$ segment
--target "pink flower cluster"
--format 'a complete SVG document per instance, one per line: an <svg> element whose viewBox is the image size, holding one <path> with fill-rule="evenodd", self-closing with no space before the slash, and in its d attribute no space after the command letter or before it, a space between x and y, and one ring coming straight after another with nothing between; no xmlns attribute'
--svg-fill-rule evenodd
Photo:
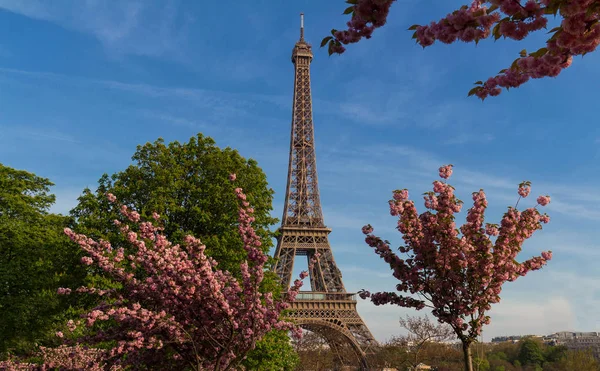
<svg viewBox="0 0 600 371"><path fill-rule="evenodd" d="M71 346L62 345L56 348L51 348L41 347L38 356L43 360L43 364L22 363L11 360L0 362L0 370L13 371L34 371L67 370L106 371L104 370L117 371L124 369L121 366L115 365L109 368L104 367L102 360L106 357L106 351L102 349L89 348L81 345Z"/></svg>
<svg viewBox="0 0 600 371"><path fill-rule="evenodd" d="M511 88L518 87L532 78L555 77L560 74L561 70L571 65L573 56L582 55L594 51L600 43L600 13L594 0L575 0L567 2L559 0L528 0L523 4L518 0L493 0L485 1L475 0L470 8L464 7L443 19L428 26L416 26L414 37L424 47L432 44L436 39L445 43L451 43L458 39L467 42L485 38L492 34L496 40L501 37L522 40L530 33L546 27L548 20L546 15L559 13L563 18L561 25L550 31L555 34L546 42L546 46L529 55L524 51L511 67L484 82L470 92L482 99L500 94L502 88ZM491 4L489 9L480 5L483 3ZM504 13L507 17L501 18L499 12Z"/></svg>
<svg viewBox="0 0 600 371"><path fill-rule="evenodd" d="M341 54L346 50L342 44L346 45L351 43L355 43L359 41L363 38L369 39L373 33L374 29L383 26L386 22L390 7L395 0L357 0L354 5L348 8L345 13L352 13L352 19L347 23L348 29L343 31L333 30L332 36L325 38L322 42L322 46L329 42L329 55L334 53Z"/></svg>
<svg viewBox="0 0 600 371"><path fill-rule="evenodd" d="M496 40L502 37L521 41L532 32L545 28L548 22L547 16L559 14L562 18L560 26L551 30L552 36L546 41L546 46L531 54L521 51L521 57L515 60L509 68L501 71L498 75L478 84L468 93L483 99L489 96L496 96L501 93L501 89L518 87L533 78L557 77L563 69L570 66L574 56L581 55L595 51L600 43L600 9L595 0L573 0L569 1L557 0L473 0L470 6L463 6L439 21L424 26L415 25L408 29L414 30L413 38L424 47L430 46L437 40L448 44L456 41L475 42L493 35ZM370 37L373 28L379 27L384 24L392 1L380 1L386 5L382 12L383 4L375 7L375 0L358 0L347 31L334 31L334 37L324 38L323 45L329 40L329 53L341 53L345 50L341 44L356 42L363 37ZM371 28L361 27L373 19L377 19Z"/></svg>
<svg viewBox="0 0 600 371"><path fill-rule="evenodd" d="M545 206L550 203L550 196L546 196L548 195L544 196L539 196L537 199L537 203L542 206Z"/></svg>
<svg viewBox="0 0 600 371"><path fill-rule="evenodd" d="M453 170L452 171L453 165L451 164L447 165L446 165L439 168L439 176L444 179L448 179L452 174Z"/></svg>
<svg viewBox="0 0 600 371"><path fill-rule="evenodd" d="M530 182L526 181L525 181L520 184L519 183L518 193L520 197L525 198L529 195L530 191L531 191Z"/></svg>
<svg viewBox="0 0 600 371"><path fill-rule="evenodd" d="M265 334L272 329L290 330L300 337L300 329L291 323L280 319L281 312L289 307L289 302L294 300L307 273L303 271L300 277L281 299L275 299L271 293L261 293L260 289L268 257L260 250L261 240L252 227L254 220L253 212L241 188L236 188L235 193L241 205L238 214L238 226L248 258L240 266L241 279L236 278L229 272L217 269L217 262L205 254L206 246L192 236L185 237L185 246L173 245L160 232L161 228L148 221L140 223L140 214L120 205L121 214L132 224L133 229L125 222L115 223L132 248L126 253L123 247L113 248L105 241L96 241L66 228L64 232L88 254L81 260L86 264L94 264L123 286L118 290L101 290L83 287L78 292L104 295L109 299L82 316L85 326L96 331L84 339L87 344L114 341L117 345L106 354L104 362L109 365L151 364L158 369L181 369L186 365L200 365L204 369L235 367ZM116 324L101 330L95 324L108 321ZM78 326L72 321L66 324L71 331ZM60 288L59 293L68 294L71 290ZM117 200L108 195L112 203ZM152 218L159 220L156 213Z"/></svg>
<svg viewBox="0 0 600 371"><path fill-rule="evenodd" d="M499 302L502 285L507 281L513 281L531 271L541 269L553 256L549 251L520 263L516 259L524 241L532 236L535 231L542 228L541 224L550 221L546 215L542 215L534 206L521 212L514 208L508 208L499 225L484 223L484 214L488 204L485 193L481 190L472 194L473 206L467 211L466 222L458 230L455 223L455 214L461 210L462 202L455 197L453 186L435 180L433 190L425 196L425 204L430 210L419 215L406 190L396 191L390 205L390 213L399 217L397 228L402 234L405 244L398 251L408 256L404 259L391 250L389 243L372 234L374 228L370 225L363 227L367 243L390 266L393 276L399 280L396 291L419 295L419 299L408 295L401 295L396 292L371 293L367 291L360 291L361 297L370 299L375 305L390 304L419 309L429 306L439 321L451 325L460 339L470 343L480 334L482 326L491 322L486 313L493 303ZM540 205L545 205L551 200L547 195L537 199ZM445 179L449 176L447 168L441 167L440 176ZM529 193L529 183L526 192L522 189L519 193Z"/></svg>

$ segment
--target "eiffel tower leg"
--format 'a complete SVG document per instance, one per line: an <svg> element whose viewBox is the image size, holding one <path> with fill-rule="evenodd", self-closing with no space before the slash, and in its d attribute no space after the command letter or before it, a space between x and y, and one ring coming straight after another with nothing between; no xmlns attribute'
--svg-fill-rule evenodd
<svg viewBox="0 0 600 371"><path fill-rule="evenodd" d="M274 257L276 260L274 271L280 278L283 289L286 290L291 286L291 281L293 273L293 269L296 252L296 248L284 246L282 249L279 244ZM283 238L288 239L291 237L285 236L280 237Z"/></svg>

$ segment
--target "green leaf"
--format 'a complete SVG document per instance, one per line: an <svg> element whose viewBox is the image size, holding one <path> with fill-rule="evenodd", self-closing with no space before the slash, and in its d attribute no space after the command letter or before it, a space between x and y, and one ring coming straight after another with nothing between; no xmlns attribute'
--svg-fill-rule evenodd
<svg viewBox="0 0 600 371"><path fill-rule="evenodd" d="M332 29L331 32L331 34L335 36L335 32L337 32L337 30L336 29Z"/></svg>
<svg viewBox="0 0 600 371"><path fill-rule="evenodd" d="M356 5L358 2L358 0L347 0L346 3Z"/></svg>
<svg viewBox="0 0 600 371"><path fill-rule="evenodd" d="M548 34L551 33L555 32L561 29L563 27L556 27L552 29L548 32Z"/></svg>
<svg viewBox="0 0 600 371"><path fill-rule="evenodd" d="M497 5L493 5L488 9L487 10L487 14L489 14L498 9L498 6Z"/></svg>
<svg viewBox="0 0 600 371"><path fill-rule="evenodd" d="M349 14L354 12L355 6L352 6L348 7L348 8L344 10L343 14Z"/></svg>
<svg viewBox="0 0 600 371"><path fill-rule="evenodd" d="M546 48L541 48L535 52L529 54L530 56L538 58L544 55L548 52L548 49Z"/></svg>
<svg viewBox="0 0 600 371"><path fill-rule="evenodd" d="M484 83L481 81L477 81L473 84L477 85L481 85Z"/></svg>
<svg viewBox="0 0 600 371"><path fill-rule="evenodd" d="M333 37L331 36L327 36L329 37L325 37L321 42L320 47L324 47L329 41L333 39Z"/></svg>
<svg viewBox="0 0 600 371"><path fill-rule="evenodd" d="M552 14L555 16L556 16L560 6L560 2L558 1L553 1L544 9L544 13L549 15Z"/></svg>
<svg viewBox="0 0 600 371"><path fill-rule="evenodd" d="M526 49L522 49L524 50L521 50L519 54L520 54L521 57L525 57L527 56L527 52Z"/></svg>
<svg viewBox="0 0 600 371"><path fill-rule="evenodd" d="M494 40L495 40L499 39L501 35L500 34L500 23L499 23L497 24L496 24L492 31L492 35L494 36Z"/></svg>
<svg viewBox="0 0 600 371"><path fill-rule="evenodd" d="M515 59L511 65L510 69L513 70L519 69L518 68L518 67L517 63L519 59Z"/></svg>
<svg viewBox="0 0 600 371"><path fill-rule="evenodd" d="M554 40L555 39L559 36L560 36L563 31L563 29L561 29L554 33L554 34L548 41Z"/></svg>
<svg viewBox="0 0 600 371"><path fill-rule="evenodd" d="M470 96L474 95L483 88L481 87L476 87L472 88L468 93L468 96Z"/></svg>
<svg viewBox="0 0 600 371"><path fill-rule="evenodd" d="M421 25L416 24L408 28L408 30L415 30Z"/></svg>

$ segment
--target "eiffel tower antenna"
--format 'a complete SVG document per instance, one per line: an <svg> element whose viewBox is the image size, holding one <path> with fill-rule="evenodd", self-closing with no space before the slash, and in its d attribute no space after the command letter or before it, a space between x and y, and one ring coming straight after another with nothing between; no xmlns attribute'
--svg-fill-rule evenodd
<svg viewBox="0 0 600 371"><path fill-rule="evenodd" d="M304 41L304 13L300 13L300 41Z"/></svg>
<svg viewBox="0 0 600 371"><path fill-rule="evenodd" d="M275 254L276 262L274 270L279 276L284 287L290 287L295 256L303 256L310 260L318 254L317 262L309 271L311 290L300 292L287 315L290 319L303 328L321 335L336 354L349 354L340 350L346 348L352 348L354 359L339 359L342 364L360 364L362 369L366 369L366 354L372 346L377 343L358 313L356 307L356 293L347 293L342 281L342 275L335 262L328 238L331 229L327 228L324 223L319 193L316 160L310 79L310 67L313 57L311 46L304 39L304 18L301 12L300 40L295 44L292 55L295 73L289 161L286 194L281 227Z"/></svg>

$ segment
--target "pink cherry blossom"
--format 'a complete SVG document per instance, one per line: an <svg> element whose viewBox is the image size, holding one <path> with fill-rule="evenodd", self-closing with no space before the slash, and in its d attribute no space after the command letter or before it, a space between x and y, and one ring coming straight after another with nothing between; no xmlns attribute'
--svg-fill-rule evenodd
<svg viewBox="0 0 600 371"><path fill-rule="evenodd" d="M58 288L57 293L59 295L69 295L71 293L71 289L69 288Z"/></svg>
<svg viewBox="0 0 600 371"><path fill-rule="evenodd" d="M499 233L499 231L496 225L488 224L486 226L486 233L491 236L497 236Z"/></svg>
<svg viewBox="0 0 600 371"><path fill-rule="evenodd" d="M477 43L491 36L496 40L500 38L522 40L534 32L547 28L549 16L562 18L560 25L547 32L552 34L543 47L533 52L521 51L519 57L507 68L502 70L498 75L476 82L477 86L468 93L483 99L501 94L502 88L508 89L517 87L532 79L558 76L562 70L571 66L574 57L595 51L600 43L600 13L594 0L573 0L569 1L557 0L473 0L470 6L465 5L438 21L425 25L413 25L409 29L414 31L413 37L423 48L434 44L436 40L448 44L460 41ZM356 0L350 8L351 20L347 23L348 29L343 31L332 29L332 35L325 38L322 42L329 44L329 54L337 53L342 54L345 50L344 45L360 41L363 37L369 39L376 28L385 25L390 7L395 0Z"/></svg>
<svg viewBox="0 0 600 371"><path fill-rule="evenodd" d="M453 165L451 164L447 165L446 165L439 168L439 176L444 179L448 179L452 174L453 170L452 172Z"/></svg>
<svg viewBox="0 0 600 371"><path fill-rule="evenodd" d="M229 180L232 181L232 182L236 180L236 175L237 174L233 173L229 175Z"/></svg>
<svg viewBox="0 0 600 371"><path fill-rule="evenodd" d="M403 201L407 200L409 196L408 191L409 190L404 189L402 190L398 190L394 191L393 195L393 199L397 201Z"/></svg>
<svg viewBox="0 0 600 371"><path fill-rule="evenodd" d="M550 203L550 196L546 196L548 195L544 196L539 196L537 199L537 203L542 206L545 206Z"/></svg>
<svg viewBox="0 0 600 371"><path fill-rule="evenodd" d="M393 191L393 199L389 201L391 215L398 216L397 228L406 244L398 249L400 253L406 254L407 258L402 258L391 249L388 242L372 234L373 229L370 225L363 227L363 233L368 231L365 241L389 266L393 275L399 282L395 292L381 292L373 293L363 289L359 294L363 299L368 298L376 305L391 304L419 310L428 307L432 309L432 313L440 322L450 324L467 349L480 334L483 326L490 323L490 318L486 314L493 304L499 302L503 283L513 281L531 271L541 269L552 257L552 252L544 252L540 255L519 263L516 259L525 240L529 238L549 220L548 215L541 215L535 206L522 211L510 206L498 225L485 223L485 211L489 203L483 190L472 193L473 205L467 212L466 221L458 230L454 221L461 202L456 198L453 186L434 180L433 191L426 193L425 204L430 210L418 215L414 202L404 197L408 192ZM519 187L521 197L528 192L529 182L524 182ZM542 196L537 203L546 204L550 201L550 196ZM449 174L443 166L439 173L443 177ZM464 360L470 365L470 357Z"/></svg>
<svg viewBox="0 0 600 371"><path fill-rule="evenodd" d="M521 197L526 198L529 194L531 190L530 186L526 185L522 185L524 186L520 186L518 190L518 193Z"/></svg>
<svg viewBox="0 0 600 371"><path fill-rule="evenodd" d="M102 290L91 287L80 287L75 291L80 294L95 294L105 298L100 304L83 315L83 325L89 329L107 320L113 324L110 331L93 332L82 340L91 345L112 342L115 347L99 355L98 361L107 367L134 366L138 364L150 364L157 369L183 369L189 365L197 365L202 369L233 369L270 329L288 330L297 335L302 334L294 324L281 319L281 314L295 298L309 272L302 272L299 279L277 300L269 293L263 294L260 290L268 257L260 248L262 244L252 225L254 221L253 211L241 188L236 188L235 193L240 205L238 212L238 229L248 258L240 264L240 280L229 272L217 269L217 262L205 254L206 246L194 236L186 236L183 246L171 244L152 221L141 221L140 214L124 205L116 205L124 219L118 224L128 246L127 254L123 246L114 249L105 241L96 241L66 228L64 233L81 247L86 256L81 259L84 264L94 264L122 286L119 290ZM65 326L72 332L78 327L71 319ZM316 253L309 264L310 268L319 257ZM70 289L59 289L59 293L67 294ZM154 220L158 220L158 214L153 213Z"/></svg>

